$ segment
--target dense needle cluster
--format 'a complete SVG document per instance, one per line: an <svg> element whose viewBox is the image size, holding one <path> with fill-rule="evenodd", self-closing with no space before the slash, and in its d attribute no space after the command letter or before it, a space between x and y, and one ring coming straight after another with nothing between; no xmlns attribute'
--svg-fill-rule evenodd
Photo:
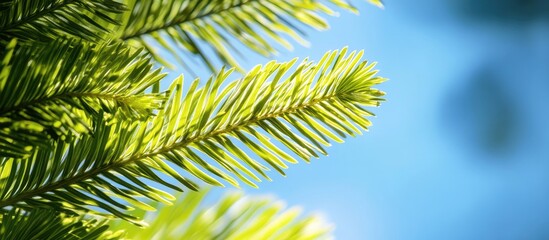
<svg viewBox="0 0 549 240"><path fill-rule="evenodd" d="M289 164L327 154L325 147L366 130L371 124L367 117L374 116L367 108L379 106L384 93L372 87L385 80L377 76L372 63L362 60L363 51L348 52L347 48L328 52L318 61L292 59L287 62L272 61L256 67L241 75L233 73L234 69L242 70L233 54L245 47L266 56L276 53L275 43L290 49L289 37L303 43L300 27L323 29L329 27L319 14L335 15L331 5L355 12L355 8L344 0L313 1L309 0L120 0L12 0L0 3L0 239L25 239L35 237L47 239L65 239L123 238L130 224L141 226L151 225L150 231L165 237L203 239L255 239L267 237L295 239L312 239L329 236L328 228L318 226L316 217L300 217L297 210L285 210L272 200L256 199L241 201L241 195L229 195L216 204L216 226L204 224L213 215L198 211L205 192L203 185L217 186L246 184L255 187L262 180L270 180L268 171L275 170L282 174ZM166 76L154 62L170 66L193 67L195 57L202 60L214 73L207 81L175 79L167 90L160 90L160 81ZM174 201L182 215L178 219L162 211L152 223L143 220L147 211L164 208L156 203L171 205ZM199 193L173 196L172 192L194 190ZM170 226L160 231L160 223L170 221ZM256 227L267 223L271 227L256 231ZM168 59L175 59L180 63L170 64ZM242 208L231 208L237 201ZM216 70L219 63L229 65Z"/></svg>

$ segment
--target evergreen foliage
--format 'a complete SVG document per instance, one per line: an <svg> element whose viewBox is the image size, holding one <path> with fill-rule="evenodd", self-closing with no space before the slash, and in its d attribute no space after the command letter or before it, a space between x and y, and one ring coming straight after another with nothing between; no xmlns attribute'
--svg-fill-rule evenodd
<svg viewBox="0 0 549 240"><path fill-rule="evenodd" d="M120 0L11 0L0 3L0 234L2 239L80 239L140 237L163 233L165 238L222 239L313 239L330 236L326 228L314 228L316 217L296 218L298 214L292 210L284 212L270 200L254 200L238 204L241 208L230 207L243 196L230 195L222 199L212 210L200 211L199 206L206 191L201 186L248 185L257 188L257 182L269 179L271 169L283 174L288 165L327 154L325 149L332 141L343 142L343 138L360 134L371 125L367 117L374 116L367 108L379 106L384 93L373 87L385 80L377 75L374 65L362 59L363 51L348 52L347 48L328 52L318 61L294 59L285 63L273 61L255 67L239 77L233 71L242 70L234 56L243 46L267 57L276 52L275 43L290 49L289 37L303 43L300 28L304 26L322 30L329 27L320 14L335 15L334 6L355 12L355 8L344 0L315 1L307 0ZM212 76L202 84L199 80L187 81L181 76L172 81L169 89L160 90L160 81L166 77L158 63L169 67L172 56L179 62L178 66L195 67L203 66L192 61L199 59L212 70ZM145 212L165 208L158 204L175 206L159 212L144 235L123 231L131 224L145 228L151 220ZM181 210L181 216L170 216L174 208ZM199 193L173 194L191 189ZM218 225L205 224L213 216ZM270 227L255 231L256 227L268 223ZM216 61L228 65L217 70ZM160 227L165 221L171 221L167 228ZM164 53L155 52L160 47Z"/></svg>

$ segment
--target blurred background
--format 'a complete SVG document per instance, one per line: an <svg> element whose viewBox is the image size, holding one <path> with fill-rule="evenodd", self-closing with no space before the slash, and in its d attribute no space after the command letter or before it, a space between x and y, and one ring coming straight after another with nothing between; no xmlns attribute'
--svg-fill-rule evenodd
<svg viewBox="0 0 549 240"><path fill-rule="evenodd" d="M291 205L301 205L309 212L319 211L336 225L335 235L339 239L425 240L434 239L549 239L549 121L549 4L548 0L439 0L386 1L384 11L361 1L353 1L360 10L360 17L343 11L338 18L328 17L332 29L324 32L306 31L311 47L297 46L292 52L284 51L274 59L285 61L294 57L319 59L324 52L348 45L350 49L365 49L367 59L379 62L380 75L391 79L378 87L388 93L386 102L379 108L372 110L377 114L370 132L327 149L331 156L291 166L285 178L272 173L274 182L262 182L259 189L244 188L246 192L254 194L274 194ZM266 63L267 59L251 54L243 65L248 69L257 63Z"/></svg>

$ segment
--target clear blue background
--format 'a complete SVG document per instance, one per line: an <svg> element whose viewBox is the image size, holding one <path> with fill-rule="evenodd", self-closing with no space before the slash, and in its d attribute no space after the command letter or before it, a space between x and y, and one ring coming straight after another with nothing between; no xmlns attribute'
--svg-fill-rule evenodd
<svg viewBox="0 0 549 240"><path fill-rule="evenodd" d="M285 178L272 174L274 181L261 183L258 190L244 188L250 194L273 194L287 201L288 205L301 205L309 212L321 212L336 225L335 235L339 239L427 240L432 239L549 239L549 127L549 37L549 1L491 0L469 0L439 1L435 0L387 1L385 10L378 9L362 1L353 2L360 10L360 17L343 11L339 18L328 17L332 29L324 32L307 31L311 47L296 46L293 52L284 51L274 59L282 61L295 57L317 59L326 51L348 46L352 49L366 49L365 58L379 62L380 75L391 79L379 87L388 93L386 102L379 108L372 110L377 114L370 132L328 149L330 156L291 166ZM257 63L264 63L268 60L251 54L244 65L248 69Z"/></svg>

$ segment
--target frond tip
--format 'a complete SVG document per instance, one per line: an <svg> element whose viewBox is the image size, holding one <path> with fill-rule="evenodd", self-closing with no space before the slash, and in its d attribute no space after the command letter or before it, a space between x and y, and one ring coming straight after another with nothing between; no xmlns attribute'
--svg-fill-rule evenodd
<svg viewBox="0 0 549 240"><path fill-rule="evenodd" d="M152 126L167 126L162 128L151 129L145 137L145 142L151 142L145 148L135 145L139 152L155 152L186 169L192 161L214 174L237 186L236 180L209 165L205 159L209 158L250 185L255 186L249 178L259 181L257 176L241 164L238 160L253 168L256 172L268 179L265 170L269 169L247 154L251 152L282 174L288 163L298 163L296 156L306 161L325 153L323 146L329 146L329 141L342 142L344 137L361 133L361 129L365 130L372 124L365 118L374 115L362 107L367 106L379 106L384 93L371 87L385 80L375 75L374 65L360 60L364 52L353 52L346 56L347 48L340 51L329 52L317 63L305 60L291 73L291 68L295 65L297 59L284 63L271 62L263 66L257 66L242 78L229 84L224 89L220 88L232 71L221 70L216 77L210 78L203 88L197 89L198 79L192 83L185 95L182 90L183 80L179 79L171 87L172 96L164 110L160 111L159 115L164 117L154 119ZM190 171L194 175L207 183L220 184L203 175Z"/></svg>
<svg viewBox="0 0 549 240"><path fill-rule="evenodd" d="M178 78L169 89L170 96L163 109L148 122L120 122L106 126L98 123L93 135L82 137L72 144L59 143L54 152L37 151L30 160L3 165L0 172L9 171L9 179L0 183L0 209L10 206L26 207L48 205L73 211L83 211L92 206L101 208L115 215L139 224L136 217L123 212L133 206L150 210L150 206L140 202L139 198L146 197L152 200L169 203L175 198L145 181L151 181L178 191L183 189L159 174L167 175L190 189L197 189L196 179L211 185L222 185L222 180L238 187L239 183L235 177L252 186L261 179L257 174L269 179L266 173L269 169L265 163L283 174L288 163L297 163L298 158L308 161L312 158L326 153L323 146L328 146L330 140L341 142L345 136L359 134L371 125L367 117L374 115L363 107L379 106L384 93L371 87L384 81L373 69L374 65L362 60L363 51L347 54L346 48L341 51L329 52L317 63L305 59L291 71L298 59L283 63L270 62L264 66L257 66L242 78L227 84L223 83L230 75L232 71L221 70L217 75L212 77L200 88L196 79L183 95L183 78ZM42 177L29 183L26 177L30 173Z"/></svg>

